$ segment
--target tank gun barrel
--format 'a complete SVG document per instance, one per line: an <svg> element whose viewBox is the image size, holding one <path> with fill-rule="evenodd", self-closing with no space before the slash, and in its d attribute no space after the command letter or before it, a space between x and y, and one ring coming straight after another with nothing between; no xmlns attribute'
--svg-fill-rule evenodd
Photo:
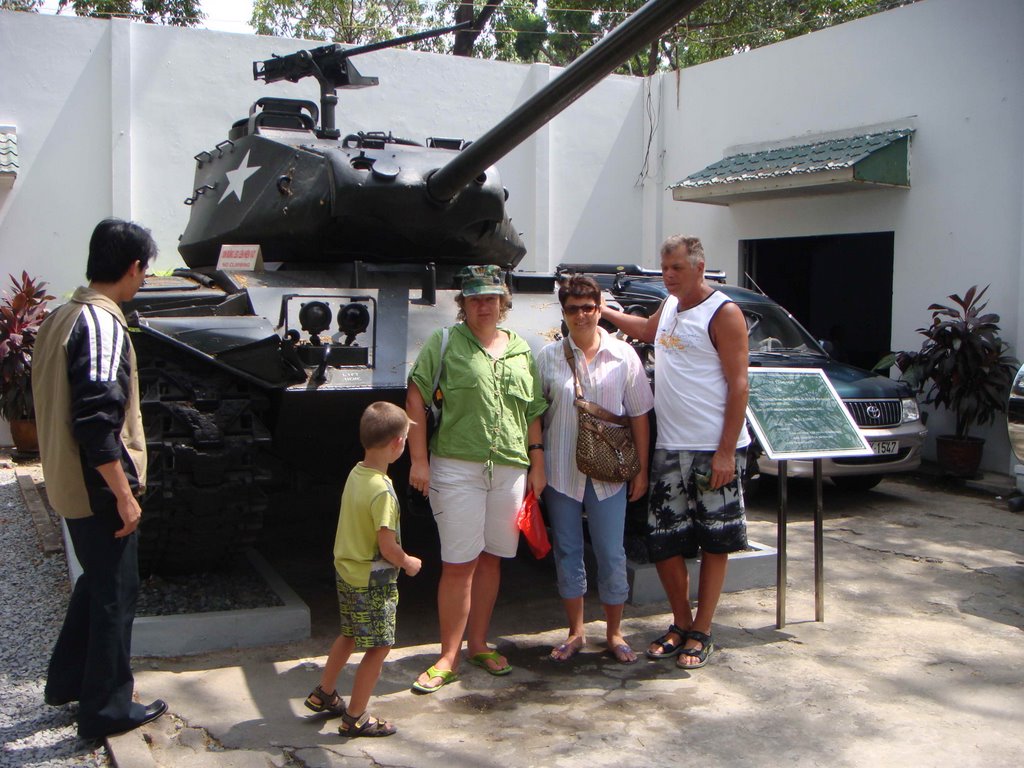
<svg viewBox="0 0 1024 768"><path fill-rule="evenodd" d="M466 21L446 27L431 29L401 37L375 42L356 47L346 49L342 52L349 57L423 40L462 30L472 26L472 21Z"/></svg>
<svg viewBox="0 0 1024 768"><path fill-rule="evenodd" d="M430 176L427 185L429 196L440 202L446 202L454 198L465 186L567 107L644 45L663 33L705 0L651 0L567 67L562 73L445 165Z"/></svg>

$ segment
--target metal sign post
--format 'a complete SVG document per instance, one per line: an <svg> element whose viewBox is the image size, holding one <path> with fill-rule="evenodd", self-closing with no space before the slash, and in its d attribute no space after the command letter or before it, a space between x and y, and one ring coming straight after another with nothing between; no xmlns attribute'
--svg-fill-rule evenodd
<svg viewBox="0 0 1024 768"><path fill-rule="evenodd" d="M787 553L787 518L788 464L786 460L779 460L778 465L778 508L777 531L777 578L776 625L778 629L784 627L786 622Z"/></svg>
<svg viewBox="0 0 1024 768"><path fill-rule="evenodd" d="M815 594L815 621L824 622L824 585L823 562L823 501L822 478L822 462L820 458L815 458L813 463L814 468L815 493L816 499L814 517L814 572Z"/></svg>
<svg viewBox="0 0 1024 768"><path fill-rule="evenodd" d="M788 460L811 460L813 464L816 496L813 539L814 555L815 621L824 621L823 524L822 458L834 456L864 456L872 454L872 450L831 383L820 369L750 368L750 394L747 412L748 419L767 457L778 461L779 492L778 500L777 555L777 627L782 628L786 622L788 482Z"/></svg>

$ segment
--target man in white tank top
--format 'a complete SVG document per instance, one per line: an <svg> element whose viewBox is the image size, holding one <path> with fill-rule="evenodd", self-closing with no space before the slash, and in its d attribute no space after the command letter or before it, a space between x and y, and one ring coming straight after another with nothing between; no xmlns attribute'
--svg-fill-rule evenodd
<svg viewBox="0 0 1024 768"><path fill-rule="evenodd" d="M602 306L602 315L631 337L656 345L655 382L656 446L651 469L648 548L673 611L673 624L646 650L650 659L676 658L678 667L691 670L705 665L714 647L710 626L724 583L729 553L746 549L746 529L740 477L749 439L744 423L748 392L748 344L746 323L739 307L704 280L705 261L700 239L676 235L667 239L661 249L662 274L669 295L651 318L637 317ZM701 565L696 614L689 603L689 580L684 557L695 557L701 551Z"/></svg>

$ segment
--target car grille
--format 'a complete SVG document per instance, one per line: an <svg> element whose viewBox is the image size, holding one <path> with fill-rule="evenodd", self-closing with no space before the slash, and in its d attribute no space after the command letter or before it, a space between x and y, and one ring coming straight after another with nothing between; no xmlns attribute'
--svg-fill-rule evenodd
<svg viewBox="0 0 1024 768"><path fill-rule="evenodd" d="M902 406L900 400L893 400L845 400L845 405L852 415L858 426L868 428L892 427L901 424Z"/></svg>

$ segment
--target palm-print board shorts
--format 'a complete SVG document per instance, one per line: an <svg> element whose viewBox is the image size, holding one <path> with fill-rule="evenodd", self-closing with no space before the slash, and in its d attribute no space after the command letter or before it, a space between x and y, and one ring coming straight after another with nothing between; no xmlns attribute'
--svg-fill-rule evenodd
<svg viewBox="0 0 1024 768"><path fill-rule="evenodd" d="M672 451L656 448L652 462L647 543L650 560L655 562L679 555L688 558L696 557L699 550L710 553L723 554L745 550L747 546L746 524L742 492L741 473L746 464L746 449L736 451L736 474L731 482L716 490L709 490L705 480L710 477L713 451Z"/></svg>
<svg viewBox="0 0 1024 768"><path fill-rule="evenodd" d="M336 585L340 616L340 635L353 638L357 648L364 649L394 645L396 630L396 615L398 600L398 589L396 583L380 584L372 584L366 587L357 587L350 585L336 573Z"/></svg>

